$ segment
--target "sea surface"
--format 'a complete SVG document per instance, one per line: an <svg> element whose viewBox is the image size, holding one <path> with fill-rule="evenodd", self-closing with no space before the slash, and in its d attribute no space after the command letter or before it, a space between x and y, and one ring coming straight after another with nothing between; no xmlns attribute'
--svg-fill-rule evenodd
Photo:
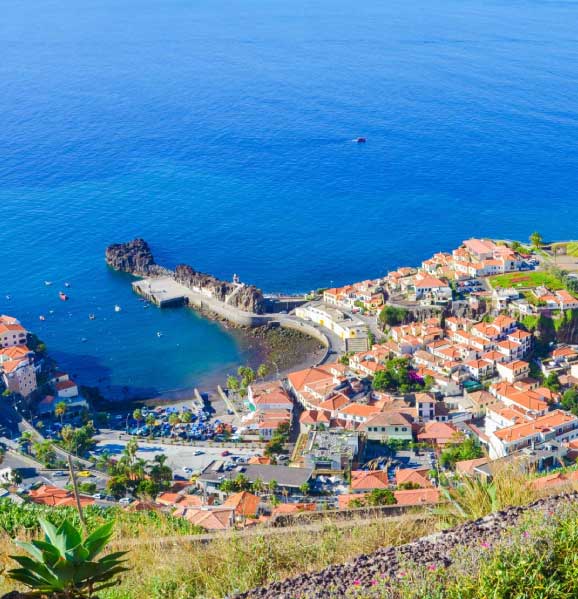
<svg viewBox="0 0 578 599"><path fill-rule="evenodd" d="M122 0L3 0L0 33L0 312L14 314L46 341L51 354L83 384L100 384L107 393L121 396L154 394L204 384L246 360L248 349L225 329L186 310L146 309L130 289L130 278L107 270L103 260L105 245L141 236L150 241L158 262L172 267L180 261L227 279L235 273L268 291L299 291L378 276L399 265L415 263L472 235L525 239L536 228L547 238L578 238L578 5L577 1L427 0L308 0ZM69 302L60 302L56 294L69 281ZM368 138L366 145L352 142L358 135Z"/></svg>

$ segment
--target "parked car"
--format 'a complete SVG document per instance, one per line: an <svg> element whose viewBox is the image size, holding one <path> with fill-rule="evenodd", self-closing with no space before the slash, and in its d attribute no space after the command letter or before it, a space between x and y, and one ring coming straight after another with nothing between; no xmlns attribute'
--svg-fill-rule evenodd
<svg viewBox="0 0 578 599"><path fill-rule="evenodd" d="M222 457L226 457L230 455L231 453L230 451L226 450L224 450L221 454Z"/></svg>
<svg viewBox="0 0 578 599"><path fill-rule="evenodd" d="M102 500L104 498L102 494L101 493L97 493L92 495L92 498L96 500Z"/></svg>
<svg viewBox="0 0 578 599"><path fill-rule="evenodd" d="M200 450L197 450L194 452L194 456L197 456L204 455L204 451Z"/></svg>
<svg viewBox="0 0 578 599"><path fill-rule="evenodd" d="M132 502L132 498L128 497L122 497L118 502L119 504L124 505L128 505Z"/></svg>

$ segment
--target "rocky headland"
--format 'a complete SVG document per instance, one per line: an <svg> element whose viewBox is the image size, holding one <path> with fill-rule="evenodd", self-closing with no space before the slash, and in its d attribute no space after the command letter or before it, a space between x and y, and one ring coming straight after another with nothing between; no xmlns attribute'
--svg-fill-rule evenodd
<svg viewBox="0 0 578 599"><path fill-rule="evenodd" d="M177 266L174 271L165 268L156 264L153 254L147 242L140 237L129 242L113 244L106 248L105 257L106 263L113 269L141 277L170 276L177 282L194 291L205 293L219 301L246 312L257 314L265 314L265 301L262 290L252 285L241 285L219 279L215 276L197 271L189 265L183 264Z"/></svg>

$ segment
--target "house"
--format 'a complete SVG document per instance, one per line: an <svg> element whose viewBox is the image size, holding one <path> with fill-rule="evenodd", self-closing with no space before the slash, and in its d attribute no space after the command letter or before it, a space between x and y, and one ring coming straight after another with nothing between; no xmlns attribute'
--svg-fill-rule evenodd
<svg viewBox="0 0 578 599"><path fill-rule="evenodd" d="M359 434L353 431L335 430L318 430L310 432L302 455L304 463L307 468L318 470L341 471L350 469L359 452Z"/></svg>
<svg viewBox="0 0 578 599"><path fill-rule="evenodd" d="M8 391L19 394L27 398L31 393L37 389L36 371L33 365L29 361L27 357L20 359L13 359L0 362L0 371L3 382Z"/></svg>
<svg viewBox="0 0 578 599"><path fill-rule="evenodd" d="M357 403L351 403L338 410L338 417L343 420L358 423L362 423L366 422L374 415L379 412L379 408L374 405Z"/></svg>
<svg viewBox="0 0 578 599"><path fill-rule="evenodd" d="M402 506L416 506L428 504L435 504L441 502L441 495L439 490L434 488L420 488L422 489L402 490L398 490L394 491L394 495L397 505Z"/></svg>
<svg viewBox="0 0 578 599"><path fill-rule="evenodd" d="M411 417L403 413L395 411L386 411L374 415L358 427L360 431L365 432L368 440L373 441L386 442L393 439L410 441L413 439L412 428L412 421Z"/></svg>
<svg viewBox="0 0 578 599"><path fill-rule="evenodd" d="M17 319L6 315L0 315L0 348L4 348L22 345L26 345L28 334L27 330L23 327Z"/></svg>
<svg viewBox="0 0 578 599"><path fill-rule="evenodd" d="M252 410L259 411L274 411L272 412L287 411L292 412L293 408L293 403L287 391L285 390L281 381L271 381L257 384L250 384L247 390L247 399Z"/></svg>
<svg viewBox="0 0 578 599"><path fill-rule="evenodd" d="M350 486L352 490L360 492L366 491L370 491L374 489L385 489L389 488L389 483L387 471L381 470L371 470L367 471L363 470L355 470L351 472L351 481Z"/></svg>
<svg viewBox="0 0 578 599"><path fill-rule="evenodd" d="M68 398L75 397L79 395L78 387L76 383L68 379L69 380L60 381L55 383L54 387L57 394L59 398Z"/></svg>
<svg viewBox="0 0 578 599"><path fill-rule="evenodd" d="M234 524L235 513L233 508L214 507L207 506L199 508L187 508L178 514L185 518L194 525L209 531L225 530L231 528Z"/></svg>
<svg viewBox="0 0 578 599"><path fill-rule="evenodd" d="M485 457L459 461L455 463L455 469L457 473L463 476L474 476L476 473L475 469L480 466L487 464L490 460L486 457Z"/></svg>
<svg viewBox="0 0 578 599"><path fill-rule="evenodd" d="M418 433L417 437L418 441L427 443L443 449L446 445L458 443L463 439L463 435L455 428L451 425L443 422L429 421L422 428L421 432Z"/></svg>
<svg viewBox="0 0 578 599"><path fill-rule="evenodd" d="M304 410L301 414L299 419L300 433L305 434L318 427L329 427L331 423L331 418L327 413L321 410Z"/></svg>
<svg viewBox="0 0 578 599"><path fill-rule="evenodd" d="M428 468L423 467L412 469L410 468L398 469L395 474L395 481L397 486L411 484L409 485L415 486L416 485L421 488L429 488L433 486L427 476Z"/></svg>
<svg viewBox="0 0 578 599"><path fill-rule="evenodd" d="M326 364L309 368L289 374L287 378L289 387L297 400L305 409L315 410L319 404L335 394L339 389L344 388L347 384L347 380L345 375L346 367L341 364Z"/></svg>
<svg viewBox="0 0 578 599"><path fill-rule="evenodd" d="M416 413L418 422L427 422L431 420L435 420L435 410L437 401L430 393L418 393L415 395Z"/></svg>
<svg viewBox="0 0 578 599"><path fill-rule="evenodd" d="M499 376L503 379L510 383L512 383L528 376L530 372L530 366L528 362L520 360L515 360L511 362L498 363L496 366ZM509 343L508 341L503 343Z"/></svg>
<svg viewBox="0 0 578 599"><path fill-rule="evenodd" d="M452 299L452 291L448 283L430 275L424 273L420 273L415 276L414 283L415 299L418 301L427 297L431 297L437 301L448 301Z"/></svg>
<svg viewBox="0 0 578 599"><path fill-rule="evenodd" d="M275 507L272 512L273 517L281 515L290 515L303 512L315 512L317 508L317 503L282 503Z"/></svg>
<svg viewBox="0 0 578 599"><path fill-rule="evenodd" d="M76 507L76 499L71 491L50 485L45 484L36 489L31 489L28 494L29 499L35 503L55 507L64 507L69 506ZM83 507L94 504L95 500L90 497L79 495L79 501Z"/></svg>
<svg viewBox="0 0 578 599"><path fill-rule="evenodd" d="M313 322L335 333L340 339L344 340L359 339L364 341L359 349L369 349L368 334L367 326L363 321L353 317L346 313L336 308L325 305L320 302L313 302L295 309L295 315L304 320Z"/></svg>
<svg viewBox="0 0 578 599"><path fill-rule="evenodd" d="M222 505L225 507L233 508L236 516L245 517L254 517L258 515L260 501L259 497L246 491L241 491L228 497Z"/></svg>
<svg viewBox="0 0 578 599"><path fill-rule="evenodd" d="M509 427L496 430L489 435L490 457L494 459L507 456L524 448L544 444L550 441L559 442L571 440L578 437L578 417L560 410L555 410L528 422L522 422Z"/></svg>

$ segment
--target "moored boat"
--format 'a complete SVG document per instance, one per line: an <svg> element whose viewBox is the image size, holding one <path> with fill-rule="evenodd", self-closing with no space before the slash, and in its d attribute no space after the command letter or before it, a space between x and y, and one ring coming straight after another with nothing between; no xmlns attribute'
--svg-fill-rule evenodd
<svg viewBox="0 0 578 599"><path fill-rule="evenodd" d="M64 292L60 291L59 294L59 298L63 301L67 301L69 299L68 297Z"/></svg>

